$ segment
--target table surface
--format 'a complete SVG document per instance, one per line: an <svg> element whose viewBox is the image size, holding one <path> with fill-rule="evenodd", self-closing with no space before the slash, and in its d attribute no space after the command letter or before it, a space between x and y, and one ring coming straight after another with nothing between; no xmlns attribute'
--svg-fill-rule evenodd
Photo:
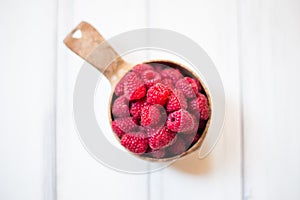
<svg viewBox="0 0 300 200"><path fill-rule="evenodd" d="M279 200L283 199L300 200L300 147L299 143L300 135L299 123L300 117L299 73L300 31L300 1L294 0L201 0L197 1L161 0L102 0L14 1L3 0L0 7L0 92L0 156L1 160L0 181L0 199L11 200L17 199L32 200L131 199L165 200L169 199L242 200ZM62 41L67 33L82 20L90 22L107 38L136 28L151 27L169 29L184 34L201 45L215 63L223 81L226 95L226 122L220 140L212 153L203 160L198 160L196 153L181 160L170 167L156 173L137 175L120 173L107 168L93 159L80 142L75 130L72 112L72 98L75 80L83 61L64 46Z"/></svg>

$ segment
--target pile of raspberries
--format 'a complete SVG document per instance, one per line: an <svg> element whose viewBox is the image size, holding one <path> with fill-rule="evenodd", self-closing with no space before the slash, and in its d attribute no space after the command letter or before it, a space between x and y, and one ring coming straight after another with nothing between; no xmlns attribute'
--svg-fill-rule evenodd
<svg viewBox="0 0 300 200"><path fill-rule="evenodd" d="M210 111L207 98L204 90L198 80L190 74L189 76L180 66L175 68L170 66L165 63L136 64L118 83L115 88L111 110L112 120L112 129L119 138L122 145L131 152L135 154L156 159L167 158L182 154L184 152L196 143L201 136L208 120L210 116Z"/></svg>

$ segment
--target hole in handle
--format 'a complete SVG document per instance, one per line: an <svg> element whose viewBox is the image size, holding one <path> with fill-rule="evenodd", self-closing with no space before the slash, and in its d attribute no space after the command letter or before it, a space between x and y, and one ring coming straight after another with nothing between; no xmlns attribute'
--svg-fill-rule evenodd
<svg viewBox="0 0 300 200"><path fill-rule="evenodd" d="M81 30L77 29L73 31L72 36L73 38L78 39L82 38L82 34Z"/></svg>

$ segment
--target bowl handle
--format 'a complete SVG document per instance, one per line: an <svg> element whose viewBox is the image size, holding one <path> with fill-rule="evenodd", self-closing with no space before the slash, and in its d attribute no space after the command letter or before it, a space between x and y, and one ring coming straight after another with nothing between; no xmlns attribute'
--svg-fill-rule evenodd
<svg viewBox="0 0 300 200"><path fill-rule="evenodd" d="M74 28L66 37L64 40L65 45L75 53L92 65L107 77L110 82L112 83L119 78L118 76L122 77L123 76L122 72L120 75L119 71L126 71L126 69L130 68L128 63L126 63L110 45L93 26L86 22L82 22Z"/></svg>

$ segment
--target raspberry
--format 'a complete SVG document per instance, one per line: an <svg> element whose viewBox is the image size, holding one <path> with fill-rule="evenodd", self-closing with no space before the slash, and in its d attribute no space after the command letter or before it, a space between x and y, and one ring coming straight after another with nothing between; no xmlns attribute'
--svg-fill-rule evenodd
<svg viewBox="0 0 300 200"><path fill-rule="evenodd" d="M148 147L148 144L147 139L143 133L139 132L131 132L133 133L128 133L123 135L121 139L121 144L127 149L132 152L136 154L141 154L145 153Z"/></svg>
<svg viewBox="0 0 300 200"><path fill-rule="evenodd" d="M116 95L116 96L120 96L124 94L124 84L126 81L126 76L124 76L117 84L114 90L114 91Z"/></svg>
<svg viewBox="0 0 300 200"><path fill-rule="evenodd" d="M190 107L189 109L197 115L201 114L200 115L200 120L207 120L209 118L210 114L210 112L207 99L206 96L200 93L199 93L197 98L191 101L190 103Z"/></svg>
<svg viewBox="0 0 300 200"><path fill-rule="evenodd" d="M189 77L184 77L184 78L179 80L176 84L176 88L182 90L186 97L189 98L195 98L198 92L198 88L197 84L194 79L193 79Z"/></svg>
<svg viewBox="0 0 300 200"><path fill-rule="evenodd" d="M179 70L178 69L170 68L166 68L168 69L164 69L161 73L161 76L164 78L170 78L173 82L174 85L179 79L183 78L183 76Z"/></svg>
<svg viewBox="0 0 300 200"><path fill-rule="evenodd" d="M118 97L115 101L114 101L112 109L112 113L114 118L117 117L124 117L129 116L129 109L128 105L129 103L127 99L123 96Z"/></svg>
<svg viewBox="0 0 300 200"><path fill-rule="evenodd" d="M173 112L168 115L167 124L168 129L169 129L175 132L182 132L191 131L194 125L194 122L191 114L185 110L181 109L180 110Z"/></svg>
<svg viewBox="0 0 300 200"><path fill-rule="evenodd" d="M125 134L125 132L119 128L119 127L115 121L112 121L112 128L116 135L120 138Z"/></svg>
<svg viewBox="0 0 300 200"><path fill-rule="evenodd" d="M164 67L164 65L158 63L154 63L153 66L155 70L159 73L161 73L163 71Z"/></svg>
<svg viewBox="0 0 300 200"><path fill-rule="evenodd" d="M178 137L177 138L176 142L167 148L167 149L173 156L178 155L186 151L187 150L187 146L185 141L182 138Z"/></svg>
<svg viewBox="0 0 300 200"><path fill-rule="evenodd" d="M116 96L120 96L124 94L124 83L121 81L119 81L116 86L114 91L116 95Z"/></svg>
<svg viewBox="0 0 300 200"><path fill-rule="evenodd" d="M178 90L174 90L169 97L167 102L166 104L166 108L168 112L172 112L181 109L186 109L187 107L187 102L182 91Z"/></svg>
<svg viewBox="0 0 300 200"><path fill-rule="evenodd" d="M148 92L147 93L147 102L151 104L159 104L163 106L166 102L169 94L169 91L167 87L160 83L156 83L156 84L149 88Z"/></svg>
<svg viewBox="0 0 300 200"><path fill-rule="evenodd" d="M173 81L169 78L166 78L162 80L161 83L168 87L170 89L174 89Z"/></svg>
<svg viewBox="0 0 300 200"><path fill-rule="evenodd" d="M132 100L140 99L144 97L146 93L146 88L144 84L141 79L137 76L137 74L133 72L128 72L130 73L126 74L126 80L124 83L124 95L125 95L127 99Z"/></svg>
<svg viewBox="0 0 300 200"><path fill-rule="evenodd" d="M163 127L163 128L156 132L151 135L149 139L149 144L150 148L155 149L153 150L161 149L170 145L176 140L176 134L177 133L173 132L165 127Z"/></svg>
<svg viewBox="0 0 300 200"><path fill-rule="evenodd" d="M148 88L149 88L155 84L161 81L161 77L160 74L152 70L148 70L144 72L143 72L141 77L147 87Z"/></svg>
<svg viewBox="0 0 300 200"><path fill-rule="evenodd" d="M133 119L134 118L128 117L124 117L126 118L118 118L114 120L115 124L115 126L116 126L121 130L126 133L130 132L137 128L137 125Z"/></svg>
<svg viewBox="0 0 300 200"><path fill-rule="evenodd" d="M132 70L134 72L139 75L141 75L144 71L149 70L153 70L153 67L151 65L147 64L138 64L134 66Z"/></svg>
<svg viewBox="0 0 300 200"><path fill-rule="evenodd" d="M118 97L114 99L111 110L113 116L112 129L120 139L123 146L133 153L152 158L159 159L182 154L191 146L197 142L203 133L205 127L210 114L209 102L205 94L201 94L203 88L199 80L193 77L184 76L179 69L160 63L147 63L135 65L132 70L123 77L116 86L114 93Z"/></svg>
<svg viewBox="0 0 300 200"><path fill-rule="evenodd" d="M141 125L144 126L152 126L152 127L157 125L161 122L163 121L164 124L166 117L166 115L163 109L165 109L161 106L156 104L157 105L150 105L146 106L142 109L141 118Z"/></svg>
<svg viewBox="0 0 300 200"><path fill-rule="evenodd" d="M200 121L197 126L197 124L195 125L199 128L197 128L196 133L194 130L189 132L184 132L186 133L182 135L184 138L186 142L186 143L191 144L192 144L196 143L202 134L206 124L206 121L202 120L200 120Z"/></svg>
<svg viewBox="0 0 300 200"><path fill-rule="evenodd" d="M148 136L149 137L150 137L155 133L160 130L164 127L162 124L161 126L153 127L149 127L151 126L144 127L145 129L145 131Z"/></svg>
<svg viewBox="0 0 300 200"><path fill-rule="evenodd" d="M165 149L152 150L151 148L151 151L148 153L147 154L148 156L159 159L162 158L164 158L166 154L166 153Z"/></svg>
<svg viewBox="0 0 300 200"><path fill-rule="evenodd" d="M141 115L141 112L142 108L146 106L147 105L148 105L145 98L142 99L138 101L136 101L132 103L131 102L130 113L133 117L133 118L138 119L140 119Z"/></svg>
<svg viewBox="0 0 300 200"><path fill-rule="evenodd" d="M195 135L197 133L199 122L199 117L196 117L192 115L193 121L193 126L191 130L190 131L182 132L184 134L188 134Z"/></svg>
<svg viewBox="0 0 300 200"><path fill-rule="evenodd" d="M196 83L198 88L198 92L201 92L202 90L202 86L199 80L197 79L193 79Z"/></svg>

